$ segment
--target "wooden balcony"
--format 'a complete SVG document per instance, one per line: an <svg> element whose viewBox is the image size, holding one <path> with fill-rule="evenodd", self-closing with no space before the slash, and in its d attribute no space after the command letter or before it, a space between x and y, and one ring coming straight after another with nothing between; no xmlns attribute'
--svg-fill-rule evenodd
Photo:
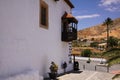
<svg viewBox="0 0 120 80"><path fill-rule="evenodd" d="M76 40L77 38L77 25L78 21L70 14L65 13L62 18L62 41L69 42L73 40Z"/></svg>

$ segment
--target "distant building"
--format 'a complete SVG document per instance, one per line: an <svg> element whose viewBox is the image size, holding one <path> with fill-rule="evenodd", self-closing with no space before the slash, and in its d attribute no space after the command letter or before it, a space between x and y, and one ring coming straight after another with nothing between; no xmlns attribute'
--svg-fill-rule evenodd
<svg viewBox="0 0 120 80"><path fill-rule="evenodd" d="M25 70L32 69L38 70L41 76L47 76L49 71L49 67L51 63L51 61L54 61L57 65L58 63L59 70L58 68L58 73L62 73L64 71L61 67L62 62L66 61L68 65L67 70L68 71L72 69L72 65L69 61L69 53L70 55L69 48L69 42L76 39L77 34L77 20L69 13L71 13L71 9L74 8L73 4L68 0L0 0L0 77L2 76L6 76L21 72Z"/></svg>
<svg viewBox="0 0 120 80"><path fill-rule="evenodd" d="M107 45L107 43L102 43L98 44L98 49L102 50L106 50L105 49Z"/></svg>

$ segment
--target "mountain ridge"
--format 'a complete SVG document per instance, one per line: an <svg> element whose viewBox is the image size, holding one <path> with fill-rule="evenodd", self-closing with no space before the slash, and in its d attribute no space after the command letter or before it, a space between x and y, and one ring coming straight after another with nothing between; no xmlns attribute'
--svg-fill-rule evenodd
<svg viewBox="0 0 120 80"><path fill-rule="evenodd" d="M99 39L106 38L107 33L106 35L107 32L106 31L107 27L105 25L104 26L102 22L101 24L100 24L93 26L92 26L88 28L82 29L84 30L79 30L78 33L78 39L90 39L94 38L95 39ZM113 24L110 28L110 33L109 31L110 35L111 36L112 36L116 37L120 39L120 18L117 18L113 20Z"/></svg>

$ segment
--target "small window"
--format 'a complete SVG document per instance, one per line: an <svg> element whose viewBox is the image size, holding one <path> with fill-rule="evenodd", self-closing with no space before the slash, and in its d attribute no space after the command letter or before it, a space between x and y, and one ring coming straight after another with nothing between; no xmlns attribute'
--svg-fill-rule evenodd
<svg viewBox="0 0 120 80"><path fill-rule="evenodd" d="M40 27L42 27L46 29L48 29L48 5L42 0L40 0Z"/></svg>

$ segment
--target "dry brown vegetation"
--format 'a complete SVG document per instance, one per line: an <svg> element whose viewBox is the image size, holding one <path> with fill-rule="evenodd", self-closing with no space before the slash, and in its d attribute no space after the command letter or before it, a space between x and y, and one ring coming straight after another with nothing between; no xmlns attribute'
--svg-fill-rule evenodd
<svg viewBox="0 0 120 80"><path fill-rule="evenodd" d="M102 24L101 24L87 28L83 30L79 30L78 33L78 38L79 38L82 39L80 38L85 39L92 39L92 38L96 39L100 39L104 38L105 40L106 36L106 26ZM118 19L113 20L113 24L110 28L110 36L112 36L116 37L120 39L120 18L116 18Z"/></svg>
<svg viewBox="0 0 120 80"><path fill-rule="evenodd" d="M73 47L72 50L72 54L75 54L80 56L82 51L86 50L87 49L91 50L93 54L94 53L99 53L103 52L99 50L91 47Z"/></svg>

